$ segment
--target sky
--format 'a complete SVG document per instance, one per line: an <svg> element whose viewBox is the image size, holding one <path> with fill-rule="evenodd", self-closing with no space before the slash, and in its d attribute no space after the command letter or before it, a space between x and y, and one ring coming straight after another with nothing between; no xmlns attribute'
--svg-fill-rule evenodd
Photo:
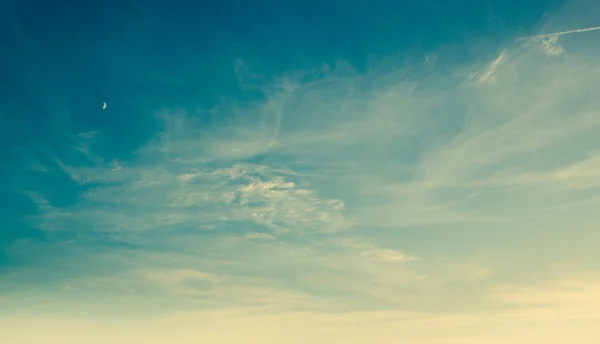
<svg viewBox="0 0 600 344"><path fill-rule="evenodd" d="M0 328L3 344L148 343L286 343L525 344L599 343L600 312L600 94L600 3L593 0L507 2L503 0L411 1L155 1L60 1L6 0L0 6Z"/></svg>

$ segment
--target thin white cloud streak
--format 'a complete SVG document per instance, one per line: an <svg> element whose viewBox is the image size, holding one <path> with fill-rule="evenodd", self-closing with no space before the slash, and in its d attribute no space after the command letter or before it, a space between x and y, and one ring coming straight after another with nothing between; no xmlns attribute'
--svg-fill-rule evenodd
<svg viewBox="0 0 600 344"><path fill-rule="evenodd" d="M417 260L417 258L405 255L401 253L394 250L386 249L378 249L374 250L368 250L361 252L361 255L374 258L386 262L409 262L407 261Z"/></svg>
<svg viewBox="0 0 600 344"><path fill-rule="evenodd" d="M495 79L497 70L506 57L506 51L502 51L496 59L490 63L481 76L476 75L478 74L474 74L473 77L477 77L477 84L484 84L492 81Z"/></svg>
<svg viewBox="0 0 600 344"><path fill-rule="evenodd" d="M579 33L590 32L600 30L600 27L589 27L591 28L578 29L559 32L552 33L548 34L543 34L524 37L519 38L518 41L530 41L534 43L543 50L549 55L560 55L564 53L564 49L557 44L559 37L570 34Z"/></svg>
<svg viewBox="0 0 600 344"><path fill-rule="evenodd" d="M538 39L543 38L556 37L569 34L575 33L579 33L595 31L600 30L600 27L591 27L589 28L577 29L559 32L544 34L535 35L518 38L521 40Z"/></svg>

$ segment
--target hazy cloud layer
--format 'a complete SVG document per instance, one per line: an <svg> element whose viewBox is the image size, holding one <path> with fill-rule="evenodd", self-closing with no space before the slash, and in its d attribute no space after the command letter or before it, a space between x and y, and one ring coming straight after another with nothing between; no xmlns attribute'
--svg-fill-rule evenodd
<svg viewBox="0 0 600 344"><path fill-rule="evenodd" d="M249 102L227 100L211 111L214 121L205 124L191 110L161 109L154 114L162 129L154 137L126 158L117 159L101 152L102 131L69 133L73 143L69 154L52 153L48 163L33 162L29 169L40 176L61 175L79 192L69 201L57 201L62 190L42 191L27 185L19 186L38 211L22 221L44 233L44 239L29 238L14 242L5 253L15 262L0 275L0 326L19 330L32 323L50 328L79 326L68 335L69 343L89 338L80 333L104 333L102 341L120 342L111 335L111 315L144 315L153 319L134 320L121 337L132 336L162 343L175 325L183 343L201 341L240 342L305 342L311 338L346 338L345 343L395 343L399 333L416 343L504 343L503 333L530 333L520 342L561 343L558 332L592 333L591 322L600 320L600 255L597 251L600 197L600 60L597 49L588 48L600 35L592 28L527 37L508 46L488 48L485 59L477 56L468 63L445 65L443 51L417 67L376 68L361 73L345 63L304 71L294 71L271 79L250 77L251 70L238 59L234 68L242 87L262 92L262 99ZM16 318L29 313L98 316L100 322ZM10 330L15 343L33 342L34 334ZM526 332L521 322L549 325L547 332ZM587 36L562 47L557 42L579 35Z"/></svg>

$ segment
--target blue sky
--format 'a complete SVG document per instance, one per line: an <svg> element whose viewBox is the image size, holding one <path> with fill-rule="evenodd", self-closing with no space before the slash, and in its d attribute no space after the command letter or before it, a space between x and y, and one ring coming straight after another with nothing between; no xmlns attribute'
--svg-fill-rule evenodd
<svg viewBox="0 0 600 344"><path fill-rule="evenodd" d="M531 1L527 5L497 1L424 1L375 1L277 2L208 1L190 4L149 1L70 2L4 1L0 13L0 76L0 327L12 343L35 343L52 338L61 343L168 343L220 342L225 343L364 343L597 343L593 325L600 319L599 186L600 78L598 5L591 1Z"/></svg>

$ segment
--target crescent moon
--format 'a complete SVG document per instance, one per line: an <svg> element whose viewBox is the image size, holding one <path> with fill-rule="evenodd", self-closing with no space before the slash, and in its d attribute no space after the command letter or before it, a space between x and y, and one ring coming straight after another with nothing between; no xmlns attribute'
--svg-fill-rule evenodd
<svg viewBox="0 0 600 344"><path fill-rule="evenodd" d="M103 110L106 109L107 105L105 101L103 104L102 110L103 108Z"/></svg>

